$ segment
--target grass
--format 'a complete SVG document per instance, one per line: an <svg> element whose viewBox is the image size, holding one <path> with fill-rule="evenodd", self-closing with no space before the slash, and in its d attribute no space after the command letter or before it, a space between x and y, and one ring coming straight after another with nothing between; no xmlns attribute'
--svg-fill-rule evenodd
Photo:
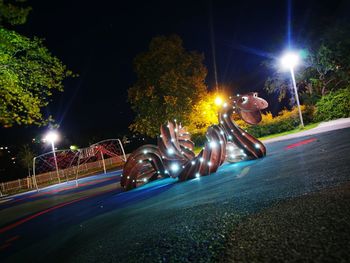
<svg viewBox="0 0 350 263"><path fill-rule="evenodd" d="M288 131L283 132L281 133L273 134L259 138L259 140L264 140L278 137L286 135L292 134L303 131L309 130L318 126L320 124L318 123L312 123L305 126L304 127L304 128L299 127L295 129Z"/></svg>

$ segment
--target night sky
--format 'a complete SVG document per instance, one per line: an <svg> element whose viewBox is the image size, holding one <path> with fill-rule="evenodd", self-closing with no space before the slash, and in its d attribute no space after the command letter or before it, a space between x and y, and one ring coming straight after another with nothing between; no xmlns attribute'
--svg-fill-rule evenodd
<svg viewBox="0 0 350 263"><path fill-rule="evenodd" d="M27 1L33 8L26 25L14 28L19 32L27 36L37 36L46 39L45 44L53 54L61 60L80 77L65 81L65 92L55 94L47 110L60 125L60 132L64 135L66 144L73 143L83 147L90 142L106 138L116 138L128 132L128 127L134 116L127 101L127 90L136 79L132 67L132 61L137 54L147 50L149 43L153 36L176 34L180 35L187 50L196 50L205 54L205 63L208 69L207 84L210 90L214 85L211 45L210 24L210 15L212 17L215 40L219 84L223 85L229 93L242 93L246 91L258 91L262 97L267 98L270 104L269 111L278 112L282 106L274 96L267 96L263 91L264 82L269 73L261 63L268 57L278 56L287 45L288 39L288 16L291 20L291 39L294 47L302 47L308 44L310 28L317 24L336 22L338 18L346 16L349 9L349 1L247 1L204 1L73 1L63 0L54 1ZM33 136L44 133L45 128L26 127L0 128L0 144L14 145L30 141Z"/></svg>

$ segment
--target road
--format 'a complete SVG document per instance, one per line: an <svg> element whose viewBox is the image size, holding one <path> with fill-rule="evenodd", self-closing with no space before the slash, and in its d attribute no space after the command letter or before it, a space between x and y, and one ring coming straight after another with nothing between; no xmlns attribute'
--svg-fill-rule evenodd
<svg viewBox="0 0 350 263"><path fill-rule="evenodd" d="M247 224L269 214L270 223L263 226L275 226L279 222L287 222L288 227L283 230L292 240L294 235L304 242L302 247L311 247L304 253L297 253L293 260L312 261L315 251L325 259L332 258L338 261L349 258L350 237L347 235L329 251L327 244L335 241L331 236L321 244L311 237L317 232L308 228L303 232L305 240L288 229L298 228L293 219L294 213L286 214L291 202L299 202L307 204L310 200L324 200L319 195L338 187L346 187L350 182L350 128L315 134L267 144L268 155L263 159L223 165L218 172L209 176L181 183L171 179L159 180L129 192L121 192L118 187L119 173L97 176L94 181L82 183L81 188L76 189L59 186L59 191L46 189L46 194L39 195L34 193L19 196L0 205L0 262L7 262L110 262L160 262L179 261L183 262L198 261L226 261L245 258L238 254L236 244L244 244L237 248L243 251L244 246L253 247L261 241L242 240L250 230L249 239L255 234L254 226ZM287 261L295 247L281 246L271 247L271 258ZM332 215L342 227L344 233L349 230L349 206L341 209ZM303 215L303 209L312 215L319 213L325 216L311 225L316 225L326 218L327 210L320 204L310 212L309 205L298 212ZM268 233L261 244L273 244L274 239L281 243L286 238ZM257 260L252 254L250 260ZM344 202L345 206L350 202Z"/></svg>

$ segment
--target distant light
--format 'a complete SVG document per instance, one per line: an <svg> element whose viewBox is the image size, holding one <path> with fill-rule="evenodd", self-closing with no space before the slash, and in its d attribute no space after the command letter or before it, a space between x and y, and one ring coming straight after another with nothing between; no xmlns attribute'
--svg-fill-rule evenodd
<svg viewBox="0 0 350 263"><path fill-rule="evenodd" d="M200 162L204 162L202 161L204 160L202 156L199 160Z"/></svg>
<svg viewBox="0 0 350 263"><path fill-rule="evenodd" d="M70 150L74 151L78 150L78 146L74 145L71 145L70 148Z"/></svg>
<svg viewBox="0 0 350 263"><path fill-rule="evenodd" d="M139 160L139 163L142 163L142 160Z"/></svg>
<svg viewBox="0 0 350 263"><path fill-rule="evenodd" d="M143 182L147 183L146 182L149 180L147 178L143 178Z"/></svg>
<svg viewBox="0 0 350 263"><path fill-rule="evenodd" d="M191 161L191 164L194 165L195 163L195 161Z"/></svg>
<svg viewBox="0 0 350 263"><path fill-rule="evenodd" d="M291 69L298 65L300 60L299 55L299 54L295 52L290 51L286 53L281 57L281 58L280 62L283 69Z"/></svg>
<svg viewBox="0 0 350 263"><path fill-rule="evenodd" d="M179 169L180 168L178 164L177 163L173 163L170 167L171 171L173 172L177 172Z"/></svg>
<svg viewBox="0 0 350 263"><path fill-rule="evenodd" d="M146 149L142 151L144 152L142 153L147 154L148 151Z"/></svg>
<svg viewBox="0 0 350 263"><path fill-rule="evenodd" d="M227 107L228 105L229 104L225 103L224 102L223 107Z"/></svg>
<svg viewBox="0 0 350 263"><path fill-rule="evenodd" d="M209 160L208 165L209 166L213 165L212 164Z"/></svg>
<svg viewBox="0 0 350 263"><path fill-rule="evenodd" d="M226 112L224 115L223 113L223 117L226 118L227 116Z"/></svg>
<svg viewBox="0 0 350 263"><path fill-rule="evenodd" d="M255 145L255 148L259 149L260 147L260 146L257 142Z"/></svg>

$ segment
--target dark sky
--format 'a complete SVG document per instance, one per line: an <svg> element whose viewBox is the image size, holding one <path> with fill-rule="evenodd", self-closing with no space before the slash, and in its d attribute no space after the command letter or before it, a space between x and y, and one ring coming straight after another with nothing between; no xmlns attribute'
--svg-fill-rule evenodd
<svg viewBox="0 0 350 263"><path fill-rule="evenodd" d="M146 50L152 37L159 35L167 35L175 33L182 37L186 49L202 52L205 56L205 63L208 69L207 85L210 89L214 85L209 20L211 13L213 18L219 82L232 92L258 91L264 97L263 84L269 72L260 63L270 55L280 55L272 52L282 51L287 45L287 20L291 18L291 39L296 47L307 45L309 31L313 25L322 23L325 17L338 17L345 16L349 7L348 1L285 1L281 0L271 1L212 1L211 6L209 1L91 1L82 0L37 1L27 1L33 8L27 24L15 29L25 35L45 38L45 45L71 69L81 76L65 81L65 92L56 94L47 110L60 125L60 131L70 143L76 143L84 147L90 140L114 137L126 132L133 118L133 114L127 101L127 89L135 80L132 65L133 58L139 53ZM44 133L45 128L18 127L7 129L0 129L0 144L14 144L29 141L36 134ZM270 111L277 112L281 107L273 96L269 96ZM288 2L291 7L288 12Z"/></svg>

